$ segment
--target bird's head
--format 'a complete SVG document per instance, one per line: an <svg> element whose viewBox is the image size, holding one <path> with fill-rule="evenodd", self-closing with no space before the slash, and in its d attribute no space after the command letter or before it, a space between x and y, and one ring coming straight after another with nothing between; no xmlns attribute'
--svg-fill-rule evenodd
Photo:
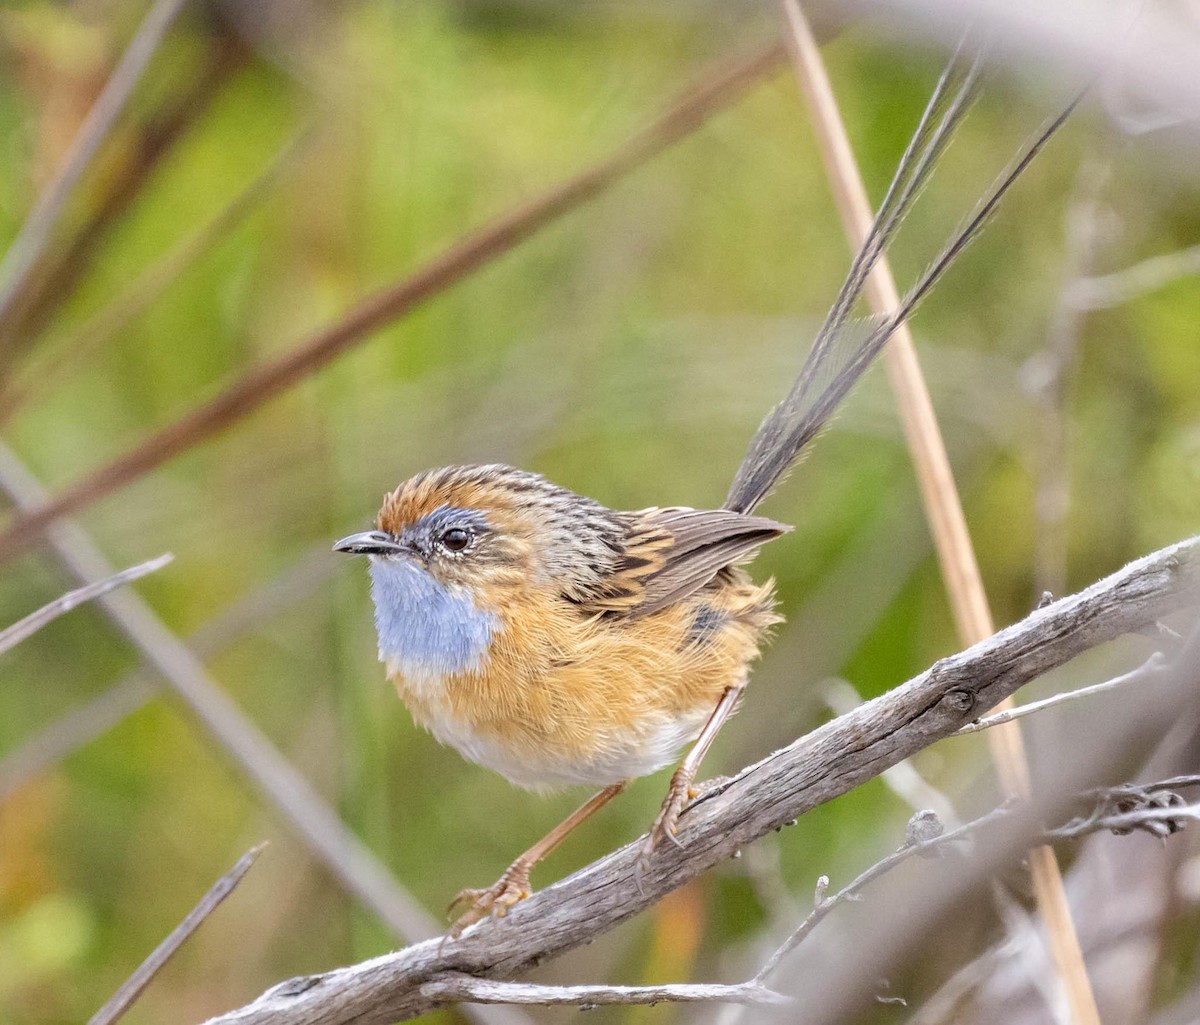
<svg viewBox="0 0 1200 1025"><path fill-rule="evenodd" d="M505 612L531 593L569 599L588 592L615 566L628 518L531 473L500 465L448 467L427 471L410 478L385 497L374 530L348 536L334 544L334 551L369 555L381 659L409 658L415 653L452 671L483 664L488 642L502 623Z"/></svg>

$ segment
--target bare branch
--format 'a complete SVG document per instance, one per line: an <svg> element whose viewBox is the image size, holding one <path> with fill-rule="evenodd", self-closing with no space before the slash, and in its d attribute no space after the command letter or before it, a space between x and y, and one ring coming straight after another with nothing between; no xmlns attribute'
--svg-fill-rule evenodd
<svg viewBox="0 0 1200 1025"><path fill-rule="evenodd" d="M162 568L173 560L174 556L168 552L156 558L112 574L105 578L68 592L17 622L0 631L0 654L4 653L32 635L54 620L81 605Z"/></svg>
<svg viewBox="0 0 1200 1025"><path fill-rule="evenodd" d="M485 979L460 973L448 973L421 986L421 994L435 1003L460 1002L580 1006L581 1010L600 1005L621 1004L654 1004L660 1002L717 1002L754 1005L787 1003L787 998L755 981L736 984L678 984L654 986L610 986L598 985L564 986L541 985Z"/></svg>
<svg viewBox="0 0 1200 1025"><path fill-rule="evenodd" d="M1183 822L1200 820L1200 803L1186 804L1167 803L1160 806L1146 806L1128 812L1097 816L1082 822L1064 826L1048 834L1054 838L1066 838L1073 839L1096 832L1107 831L1117 833L1126 833L1136 830L1147 831L1160 836L1179 831Z"/></svg>
<svg viewBox="0 0 1200 1025"><path fill-rule="evenodd" d="M1168 675L1173 667L1166 660L1162 652L1155 652L1140 666L1128 672L1105 681L1048 697L1048 698L1011 708L968 724L958 731L958 736L974 733L1065 703L1117 689L1132 684L1143 684L1156 677Z"/></svg>
<svg viewBox="0 0 1200 1025"><path fill-rule="evenodd" d="M748 88L776 69L783 59L782 47L773 44L741 60L723 63L673 100L656 119L629 138L606 159L464 237L405 279L363 300L342 318L273 361L252 369L223 392L155 434L129 452L25 512L0 533L0 560L12 556L24 543L54 522L113 492L245 416L276 395L328 363L333 358L536 234L539 230L592 199L657 154L694 132L716 111L740 98Z"/></svg>
<svg viewBox="0 0 1200 1025"><path fill-rule="evenodd" d="M1085 795L1094 802L1089 814L1080 816L1049 832L1050 837L1071 839L1102 831L1110 831L1119 835L1139 830L1161 837L1182 830L1184 822L1196 819L1200 808L1200 803L1188 804L1177 790L1200 785L1200 775L1186 775L1156 782L1097 789Z"/></svg>
<svg viewBox="0 0 1200 1025"><path fill-rule="evenodd" d="M600 935L714 865L733 857L742 847L957 730L973 716L975 707L992 707L1023 684L1089 648L1127 632L1147 628L1170 611L1200 601L1200 537L1149 555L1076 595L1053 603L960 654L940 661L923 674L809 734L731 778L712 782L680 818L680 847L665 845L639 879L632 870L641 848L636 841L513 907L505 918L480 923L454 942L430 941L357 965L282 983L248 1006L211 1020L211 1025L285 1025L320 1021L324 1025L385 1025L428 1011L434 1003L421 988L451 972L486 977L508 977Z"/></svg>
<svg viewBox="0 0 1200 1025"><path fill-rule="evenodd" d="M1139 667L1106 681L1060 694L982 719L968 724L956 732L960 735L975 732L997 725L999 720L1027 715L1053 706L1118 688L1131 684L1144 683L1153 678L1168 678L1181 670L1185 671L1200 663L1200 628L1197 628L1185 642L1172 660L1168 662L1163 652L1155 652ZM1178 634L1161 624L1157 624L1161 633L1179 639ZM1179 777L1174 782L1180 785L1190 785L1191 777Z"/></svg>
<svg viewBox="0 0 1200 1025"><path fill-rule="evenodd" d="M877 862L832 896L824 895L829 879L821 877L824 885L818 884L814 908L806 918L777 949L765 963L753 980L762 983L777 969L782 960L804 940L839 904L856 899L865 887L914 855L931 853L946 845L957 842L1010 812L1010 805L1002 805L992 811L947 833L908 841L896 851ZM910 829L918 815L910 821Z"/></svg>
<svg viewBox="0 0 1200 1025"><path fill-rule="evenodd" d="M89 1019L88 1025L111 1025L124 1015L163 966L216 908L235 889L265 847L265 843L256 846L243 855L231 869L215 883L183 920L119 988L115 994Z"/></svg>
<svg viewBox="0 0 1200 1025"><path fill-rule="evenodd" d="M911 762L906 760L886 770L881 777L885 785L901 800L914 810L930 809L952 829L962 824L949 798L922 775ZM835 715L844 714L863 703L863 699L856 689L847 681L839 678L828 681L822 689L822 695L826 704Z"/></svg>

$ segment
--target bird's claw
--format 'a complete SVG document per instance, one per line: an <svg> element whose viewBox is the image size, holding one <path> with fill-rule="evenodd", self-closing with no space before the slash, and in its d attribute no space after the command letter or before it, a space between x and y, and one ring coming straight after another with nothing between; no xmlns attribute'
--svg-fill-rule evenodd
<svg viewBox="0 0 1200 1025"><path fill-rule="evenodd" d="M503 917L509 909L532 894L529 877L530 867L519 862L508 868L496 883L489 887L481 889L463 889L447 907L447 914L451 914L455 909L464 904L468 905L467 909L452 925L448 934L450 938L458 938L466 928L482 920L489 915Z"/></svg>
<svg viewBox="0 0 1200 1025"><path fill-rule="evenodd" d="M693 787L691 776L678 769L671 780L667 795L644 844L636 865L637 880L640 888L642 875L648 870L653 853L663 840L668 840L682 851L683 845L677 835L677 826L680 815L687 802L697 797L699 792Z"/></svg>

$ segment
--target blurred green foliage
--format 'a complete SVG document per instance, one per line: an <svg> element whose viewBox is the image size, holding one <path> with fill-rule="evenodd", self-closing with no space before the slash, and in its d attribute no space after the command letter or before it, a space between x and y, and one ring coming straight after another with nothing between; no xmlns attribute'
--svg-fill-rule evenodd
<svg viewBox="0 0 1200 1025"><path fill-rule="evenodd" d="M24 396L18 408L0 407L5 439L51 488L77 479L414 268L471 228L610 152L712 59L753 49L775 30L772 11L708 7L368 1L223 22L220 7L184 14L61 224L52 250L62 253L113 183L130 174L154 121L229 50L237 56L89 253L36 332L0 350L0 397ZM614 506L718 503L752 430L791 377L847 265L847 252L793 81L783 71L673 149L224 433L88 510L81 521L118 565L173 550L177 562L137 587L177 631L188 633L373 516L380 494L416 470L448 461L511 460ZM129 1022L193 1021L246 1000L279 978L377 954L397 941L346 897L172 701L155 701L0 803L0 1019L18 1025L85 1020L242 850L265 837L274 843L247 881L146 993ZM484 884L579 797L533 797L468 764L412 727L376 665L364 567L330 554L317 580L209 659L210 670L420 900L439 909L460 886ZM1064 214L1083 155L1113 161L1096 264L1106 270L1187 243L1189 188L1135 166L1127 144L1098 142L1086 113L1037 165L923 312L916 327L999 623L1020 618L1033 602L1040 422L1028 385L1065 278ZM754 572L777 577L788 622L707 768L731 771L822 721L821 679L842 673L872 696L958 647L883 378L873 373L767 510L798 528L759 557ZM1071 505L1065 556L1072 588L1136 554L1194 531L1200 518L1200 358L1195 343L1196 282L1190 280L1084 321L1067 404ZM11 239L136 23L128 4L26 1L0 9L0 239ZM757 937L770 909L737 864L542 977L632 980L729 973L721 953ZM138 659L93 609L79 610L5 657L0 673L0 756L134 668ZM930 88L940 55L901 49L857 29L826 47L832 73L874 196L880 195ZM1053 102L997 75L896 248L898 276L909 281ZM819 872L858 866L899 843L908 810L877 780L778 837L782 877L803 905ZM308 131L263 198L112 337L84 346L97 317L244 189L300 131ZM645 780L577 835L535 877L553 879L644 830L663 787ZM67 586L54 561L39 550L8 566L0 580L0 621L13 621ZM957 797L986 769L980 744L954 741L921 760L932 781ZM662 1010L601 1013L602 1021L669 1018Z"/></svg>

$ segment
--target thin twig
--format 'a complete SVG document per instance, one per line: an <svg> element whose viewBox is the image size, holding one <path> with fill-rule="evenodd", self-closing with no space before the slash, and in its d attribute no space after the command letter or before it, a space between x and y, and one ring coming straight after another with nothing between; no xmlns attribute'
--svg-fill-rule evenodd
<svg viewBox="0 0 1200 1025"><path fill-rule="evenodd" d="M111 1025L124 1015L159 971L182 945L237 886L266 846L264 842L248 850L229 871L216 882L172 932L167 936L103 1006L89 1020L87 1025Z"/></svg>
<svg viewBox="0 0 1200 1025"><path fill-rule="evenodd" d="M155 53L172 22L187 0L155 0L77 133L59 171L38 199L0 264L0 323L4 320L49 239L51 231L72 191L117 120L151 58Z"/></svg>
<svg viewBox="0 0 1200 1025"><path fill-rule="evenodd" d="M226 428L372 334L536 234L542 228L594 198L645 162L698 129L712 114L733 102L782 63L783 48L773 44L741 60L722 63L673 100L655 120L632 136L603 161L467 235L405 279L363 300L333 326L322 330L277 359L252 369L227 389L145 440L137 447L27 511L0 532L0 560L9 558L50 524L119 489L182 452Z"/></svg>
<svg viewBox="0 0 1200 1025"><path fill-rule="evenodd" d="M1195 821L1200 820L1200 803L1140 807L1128 812L1094 816L1077 822L1070 823L1047 832L1046 837L1053 839L1073 839L1099 832L1129 832L1135 830L1146 830L1149 825L1161 825L1164 831L1173 832L1180 828L1177 824L1182 820ZM1157 834L1159 830L1151 830Z"/></svg>
<svg viewBox="0 0 1200 1025"><path fill-rule="evenodd" d="M1088 792L1085 796L1095 799L1110 796L1119 798L1128 794L1135 794L1144 793L1149 787L1156 790L1167 789L1181 789L1187 787L1200 786L1200 774L1185 774L1157 781L1152 784L1128 784L1121 786L1101 788Z"/></svg>
<svg viewBox="0 0 1200 1025"><path fill-rule="evenodd" d="M1075 309L1083 311L1111 308L1131 301L1150 292L1163 288L1183 278L1200 274L1200 244L1173 253L1158 255L1124 269L1104 275L1078 278L1067 290L1065 298Z"/></svg>
<svg viewBox="0 0 1200 1025"><path fill-rule="evenodd" d="M884 352L884 359L899 411L960 639L966 644L977 643L994 632L993 621L944 442L907 324L901 324ZM857 250L866 240L872 223L870 204L821 55L797 0L781 0L786 24L786 35L799 84L811 110L820 150L851 247ZM1038 902L1044 916L1057 968L1064 982L1076 1025L1101 1025L1065 895L1060 872L1050 850L1032 853L1030 866ZM1029 771L1019 727L1011 726L988 734L993 760L1006 794L1025 797L1030 795ZM901 299L885 255L875 264L864 289L875 313L885 315L899 308Z"/></svg>
<svg viewBox="0 0 1200 1025"><path fill-rule="evenodd" d="M625 1004L655 1004L661 1002L694 1002L763 1005L788 1003L788 998L755 981L733 984L671 984L655 986L620 986L590 985L554 986L486 979L461 973L447 973L421 986L421 995L437 1003L460 1002L543 1005L548 1006L577 1005L581 1010L602 1005Z"/></svg>
<svg viewBox="0 0 1200 1025"><path fill-rule="evenodd" d="M856 899L864 888L913 856L933 852L944 846L957 842L1010 813L1010 805L1002 805L989 812L951 831L929 839L906 844L860 873L855 879L831 896L821 896L808 916L774 952L754 977L754 981L764 984L786 956L792 951L840 904Z"/></svg>
<svg viewBox="0 0 1200 1025"><path fill-rule="evenodd" d="M8 627L0 631L0 655L28 638L54 620L81 605L151 573L169 564L175 558L172 554L166 553L158 557L110 575L105 578L68 592Z"/></svg>
<svg viewBox="0 0 1200 1025"><path fill-rule="evenodd" d="M6 799L15 789L136 712L161 692L161 679L145 668L139 668L94 698L70 710L0 758L0 802ZM288 569L225 608L187 637L186 644L198 656L207 660L238 637L270 619L307 595L333 571L327 544L322 542Z"/></svg>
<svg viewBox="0 0 1200 1025"><path fill-rule="evenodd" d="M1114 690L1132 684L1142 684L1153 678L1169 674L1172 667L1161 652L1155 652L1141 665L1130 671L1099 683L1051 696L1045 699L1014 707L968 724L960 729L956 735L964 735L978 732L1062 704Z"/></svg>
<svg viewBox="0 0 1200 1025"><path fill-rule="evenodd" d="M122 294L59 344L57 361L31 368L19 381L6 384L0 382L0 423L7 422L34 393L47 391L67 371L78 371L86 359L126 328L158 298L164 290L244 219L269 192L283 174L295 164L311 137L311 127L298 132L282 147L264 170L207 223L186 237L169 252L155 259L145 272Z"/></svg>

